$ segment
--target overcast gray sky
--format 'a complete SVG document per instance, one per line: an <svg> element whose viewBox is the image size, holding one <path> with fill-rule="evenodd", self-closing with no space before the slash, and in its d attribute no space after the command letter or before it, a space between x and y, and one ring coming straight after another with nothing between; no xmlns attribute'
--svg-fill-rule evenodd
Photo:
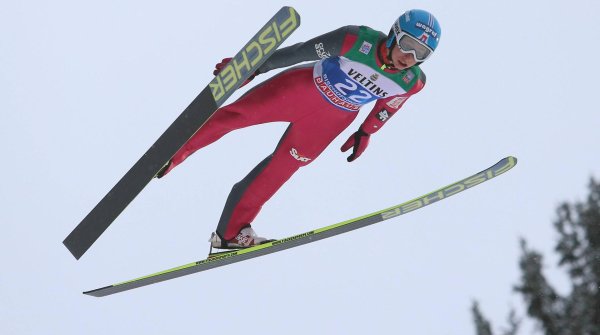
<svg viewBox="0 0 600 335"><path fill-rule="evenodd" d="M600 4L595 0L482 2L473 0L384 2L346 1L96 1L4 1L0 11L0 135L1 165L0 210L0 334L190 334L223 332L308 334L335 333L474 334L469 307L475 297L498 328L512 307L523 313L522 301L510 291L518 279L518 237L525 237L533 247L545 253L547 269L553 283L566 293L566 278L555 268L553 220L555 208L562 201L583 199L590 175L600 176L598 93L600 23L597 18ZM365 25L387 32L398 15L411 7L431 10L442 24L443 33L437 53L422 66L427 75L427 87L415 97L375 136L365 154L350 165L338 148L363 120L370 105L315 163L303 169L267 204L253 226L259 234L276 239L342 221L400 203L470 175L511 154L519 158L519 165L509 173L457 196L411 214L344 235L280 253L100 299L86 296L81 292L205 258L208 248L207 238L214 229L230 187L273 150L286 125L272 124L237 131L192 157L163 180L152 182L79 262L60 243L212 78L213 64L237 52L259 27L283 5L293 5L302 17L302 24L285 45L299 42L348 24ZM269 77L271 73L258 77L256 83Z"/></svg>

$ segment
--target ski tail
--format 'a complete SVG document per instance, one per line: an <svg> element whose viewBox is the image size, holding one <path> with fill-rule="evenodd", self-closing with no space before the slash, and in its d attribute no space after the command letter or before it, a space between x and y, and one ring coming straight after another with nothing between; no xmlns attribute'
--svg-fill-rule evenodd
<svg viewBox="0 0 600 335"><path fill-rule="evenodd" d="M406 202L373 213L297 235L263 244L250 248L226 252L206 259L131 280L89 291L82 292L87 295L99 297L105 296L203 271L284 250L306 244L351 231L396 217L422 208L457 194L498 176L510 170L517 164L517 158L510 156L501 160L494 165L478 173L454 183Z"/></svg>
<svg viewBox="0 0 600 335"><path fill-rule="evenodd" d="M164 165L202 126L236 89L263 64L300 24L300 17L293 7L282 7L233 58L231 62L214 78L139 160L93 209L66 238L63 243L77 260L81 257L154 177Z"/></svg>

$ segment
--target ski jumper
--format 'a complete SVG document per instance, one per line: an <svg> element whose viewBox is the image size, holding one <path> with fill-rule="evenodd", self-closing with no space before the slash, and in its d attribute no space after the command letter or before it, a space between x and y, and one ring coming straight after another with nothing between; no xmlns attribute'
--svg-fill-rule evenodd
<svg viewBox="0 0 600 335"><path fill-rule="evenodd" d="M298 169L313 162L337 136L355 119L361 106L373 101L378 101L360 128L367 134L374 134L400 108L409 97L422 89L425 83L425 75L417 65L401 71L386 68L384 61L386 35L364 26L347 26L307 41L276 51L256 73L262 73L308 61L314 62L286 70L252 89L232 104L219 108L207 122L174 156L166 172L171 170L196 151L212 143L231 131L253 125L277 121L290 123L274 151L254 168L249 174L234 186L229 195L216 231L222 239L229 240L235 237L241 229L252 222L263 206Z"/></svg>

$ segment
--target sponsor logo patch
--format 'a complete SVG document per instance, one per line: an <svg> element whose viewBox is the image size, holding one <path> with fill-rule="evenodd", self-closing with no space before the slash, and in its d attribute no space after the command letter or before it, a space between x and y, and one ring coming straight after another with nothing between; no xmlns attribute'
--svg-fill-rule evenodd
<svg viewBox="0 0 600 335"><path fill-rule="evenodd" d="M380 87L373 82L375 80L370 80L364 75L358 71L352 68L350 68L347 75L353 78L356 82L360 83L363 87L367 88L371 92L379 97L385 97L389 94ZM378 74L374 74L370 76L371 79L374 75L377 78L379 78ZM357 89L354 86L353 90Z"/></svg>
<svg viewBox="0 0 600 335"><path fill-rule="evenodd" d="M364 54L369 54L372 48L372 44L366 41L365 40L358 51Z"/></svg>
<svg viewBox="0 0 600 335"><path fill-rule="evenodd" d="M394 109L398 109L404 102L407 98L405 97L395 97L386 103L386 105Z"/></svg>
<svg viewBox="0 0 600 335"><path fill-rule="evenodd" d="M323 43L317 43L319 44L315 44L315 49L318 57L322 59L331 57L330 53L327 52L324 47Z"/></svg>
<svg viewBox="0 0 600 335"><path fill-rule="evenodd" d="M410 83L415 77L415 76L414 72L410 71L408 71L403 78L403 81L406 83Z"/></svg>
<svg viewBox="0 0 600 335"><path fill-rule="evenodd" d="M294 148L293 147L290 151L291 156L295 159L301 162L308 162L312 159L303 156L299 154L297 150Z"/></svg>
<svg viewBox="0 0 600 335"><path fill-rule="evenodd" d="M430 34L435 38L437 38L438 34L434 29L426 24L421 22L417 22L415 26L423 30L425 34Z"/></svg>
<svg viewBox="0 0 600 335"><path fill-rule="evenodd" d="M377 118L382 122L384 122L388 120L390 116L387 110L383 109L377 114Z"/></svg>

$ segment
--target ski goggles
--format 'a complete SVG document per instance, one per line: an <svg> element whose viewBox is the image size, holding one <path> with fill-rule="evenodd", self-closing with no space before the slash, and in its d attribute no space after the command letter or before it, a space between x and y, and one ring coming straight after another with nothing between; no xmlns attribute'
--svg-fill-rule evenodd
<svg viewBox="0 0 600 335"><path fill-rule="evenodd" d="M426 60L434 51L430 48L416 39L404 32L400 32L402 33L396 35L397 37L397 44L401 50L405 53L411 53L414 57L417 62L422 62Z"/></svg>

